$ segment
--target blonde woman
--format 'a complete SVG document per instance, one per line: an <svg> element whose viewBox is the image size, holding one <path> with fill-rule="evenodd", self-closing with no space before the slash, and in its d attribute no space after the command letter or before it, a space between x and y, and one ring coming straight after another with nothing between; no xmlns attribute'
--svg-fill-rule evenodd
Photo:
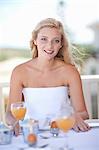
<svg viewBox="0 0 99 150"><path fill-rule="evenodd" d="M35 28L32 33L32 38L30 42L30 44L32 52L32 59L27 62L26 62L15 67L15 68L12 73L10 85L9 104L8 102L7 113L7 122L11 124L15 121L11 113L10 108L11 103L19 101L22 101L22 95L24 95L24 100L26 104L27 108L26 117L28 117L36 119L44 119L47 115L54 116L60 113L60 111L64 110L69 114L73 113L74 117L75 117L76 123L74 127L73 127L75 131L85 131L89 130L89 126L83 121L88 118L88 113L86 108L82 89L82 85L79 72L77 70L74 64L74 62L71 55L71 46L67 36L64 31L62 23L52 18L48 18L44 20L38 23L38 24ZM16 126L15 131L17 135L18 133L18 129ZM70 100L68 97L68 87L69 89Z"/></svg>

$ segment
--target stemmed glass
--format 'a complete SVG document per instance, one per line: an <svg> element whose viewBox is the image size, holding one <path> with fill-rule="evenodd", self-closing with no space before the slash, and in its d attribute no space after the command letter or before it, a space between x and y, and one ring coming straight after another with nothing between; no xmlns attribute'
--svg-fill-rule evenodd
<svg viewBox="0 0 99 150"><path fill-rule="evenodd" d="M66 137L67 141L64 146L68 149L69 149L68 139L67 132L71 129L72 129L75 124L75 119L73 115L71 114L68 115L62 114L56 119L56 122L58 126L59 129L61 130L62 136Z"/></svg>
<svg viewBox="0 0 99 150"><path fill-rule="evenodd" d="M25 103L23 102L14 102L16 103L12 103L11 106L11 112L13 116L16 120L16 121L13 126L14 128L16 124L21 120L23 120L25 115L26 111Z"/></svg>
<svg viewBox="0 0 99 150"><path fill-rule="evenodd" d="M57 119L56 121L59 129L62 129L60 130L64 133L66 133L74 126L75 122L75 120L73 116L71 115L69 116L63 116ZM66 134L64 134L64 135L65 135Z"/></svg>

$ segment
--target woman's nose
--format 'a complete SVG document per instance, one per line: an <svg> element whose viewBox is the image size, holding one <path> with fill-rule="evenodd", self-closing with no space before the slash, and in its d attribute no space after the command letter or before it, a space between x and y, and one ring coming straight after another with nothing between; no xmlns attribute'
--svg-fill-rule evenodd
<svg viewBox="0 0 99 150"><path fill-rule="evenodd" d="M48 43L48 48L52 48L53 46L52 42L50 40Z"/></svg>

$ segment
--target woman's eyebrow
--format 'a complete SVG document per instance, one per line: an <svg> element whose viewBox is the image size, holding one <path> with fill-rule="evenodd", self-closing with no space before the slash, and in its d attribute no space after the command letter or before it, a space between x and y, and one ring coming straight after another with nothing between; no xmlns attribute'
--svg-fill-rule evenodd
<svg viewBox="0 0 99 150"><path fill-rule="evenodd" d="M42 35L39 37L48 37L43 35Z"/></svg>
<svg viewBox="0 0 99 150"><path fill-rule="evenodd" d="M54 37L51 39L60 39L60 37ZM44 37L48 38L50 37L42 35L39 37Z"/></svg>

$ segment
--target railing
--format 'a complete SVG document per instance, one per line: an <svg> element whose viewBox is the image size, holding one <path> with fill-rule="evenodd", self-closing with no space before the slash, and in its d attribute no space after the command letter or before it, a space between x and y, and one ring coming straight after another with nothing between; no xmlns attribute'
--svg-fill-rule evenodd
<svg viewBox="0 0 99 150"><path fill-rule="evenodd" d="M99 118L99 75L83 75L82 77L81 75L83 88L85 99L86 104L90 117L91 118Z"/></svg>
<svg viewBox="0 0 99 150"><path fill-rule="evenodd" d="M82 82L84 95L86 104L89 114L90 118L99 118L99 75L83 75L81 76ZM1 82L0 85L0 98L4 99L2 98L4 98L4 93L3 89L5 88L9 88L9 83Z"/></svg>

